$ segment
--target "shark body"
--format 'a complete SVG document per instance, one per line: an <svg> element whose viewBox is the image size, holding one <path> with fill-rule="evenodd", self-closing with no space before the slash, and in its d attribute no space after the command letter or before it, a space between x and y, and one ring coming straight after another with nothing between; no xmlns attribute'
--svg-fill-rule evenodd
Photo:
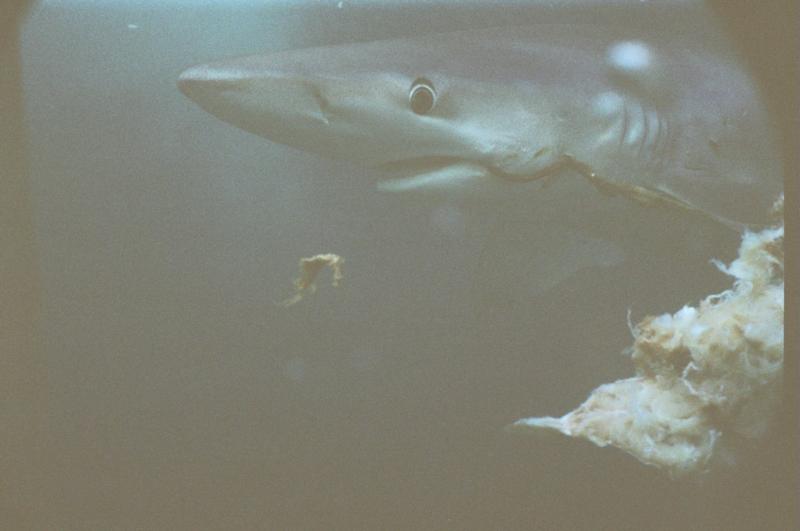
<svg viewBox="0 0 800 531"><path fill-rule="evenodd" d="M643 238L637 222L632 222L629 199L607 199L596 190L634 191L651 202L685 206L732 227L766 224L769 208L782 189L782 169L771 126L752 79L725 47L692 42L688 37L614 27L544 24L419 36L411 38L292 50L214 62L189 68L178 78L179 89L206 111L235 126L275 142L325 156L341 158L374 168L378 187L389 192L429 193L475 198L482 202L524 199L525 210L536 219L524 228L533 248L539 249L535 291L545 290L581 267L614 265L625 253L607 242L622 234L637 241L670 238L672 227L682 222L682 213L647 214L656 231ZM672 231L687 233L697 231L690 223ZM559 233L543 227L555 221Z"/></svg>
<svg viewBox="0 0 800 531"><path fill-rule="evenodd" d="M180 74L179 88L205 110L235 126L283 144L327 156L343 158L380 169L380 188L391 191L420 190L519 193L521 186L574 169L573 160L609 182L638 187L667 195L727 221L759 223L782 188L781 166L768 119L751 78L725 50L697 46L676 35L642 35L619 28L559 25L540 25L454 33L272 53L195 66Z"/></svg>

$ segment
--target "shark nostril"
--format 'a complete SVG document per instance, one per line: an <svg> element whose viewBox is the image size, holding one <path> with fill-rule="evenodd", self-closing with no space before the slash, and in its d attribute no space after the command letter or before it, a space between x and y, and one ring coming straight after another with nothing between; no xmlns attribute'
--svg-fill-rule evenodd
<svg viewBox="0 0 800 531"><path fill-rule="evenodd" d="M320 111L327 112L329 105L328 101L317 87L311 87L311 93L320 108Z"/></svg>
<svg viewBox="0 0 800 531"><path fill-rule="evenodd" d="M331 113L330 104L328 100L316 86L311 86L310 91L311 94L318 106L323 122L327 124L329 123L329 117Z"/></svg>

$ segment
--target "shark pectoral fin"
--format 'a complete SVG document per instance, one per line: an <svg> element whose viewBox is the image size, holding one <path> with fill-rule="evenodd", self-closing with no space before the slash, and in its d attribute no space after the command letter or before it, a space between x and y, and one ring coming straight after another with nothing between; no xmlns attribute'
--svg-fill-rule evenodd
<svg viewBox="0 0 800 531"><path fill-rule="evenodd" d="M482 185L488 179L492 177L487 169L481 165L465 163L449 165L409 177L389 179L379 182L377 186L380 191L393 192L422 191L447 191L459 188L468 188L472 189Z"/></svg>
<svg viewBox="0 0 800 531"><path fill-rule="evenodd" d="M563 229L558 231L554 230L549 234L542 234L542 253L538 254L531 262L531 269L527 288L530 293L542 293L554 287L583 269L594 267L612 267L621 263L626 258L623 250L613 242L591 237L571 229Z"/></svg>
<svg viewBox="0 0 800 531"><path fill-rule="evenodd" d="M571 228L555 226L549 220L523 219L513 221L505 220L499 227L500 231L494 230L483 251L487 264L480 272L492 286L497 286L498 293L516 292L524 298L536 297L547 292L568 280L580 271L591 268L610 268L622 263L625 258L625 252L617 243L589 236L585 232Z"/></svg>
<svg viewBox="0 0 800 531"><path fill-rule="evenodd" d="M557 285L583 269L592 268L604 268L616 266L624 260L626 254L618 245L613 242L588 236L572 229L557 230L546 236L542 235L543 252L538 254L532 261L527 290L531 293L542 293Z"/></svg>

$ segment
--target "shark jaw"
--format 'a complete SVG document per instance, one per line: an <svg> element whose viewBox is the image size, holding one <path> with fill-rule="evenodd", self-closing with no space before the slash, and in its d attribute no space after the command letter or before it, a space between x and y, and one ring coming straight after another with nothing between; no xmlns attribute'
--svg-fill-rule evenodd
<svg viewBox="0 0 800 531"><path fill-rule="evenodd" d="M395 193L406 192L442 193L461 192L469 193L504 192L513 191L515 184L539 181L557 174L563 169L568 160L567 158L556 158L548 165L529 175L517 175L508 173L496 167L467 160L449 157L425 157L413 159L401 160L382 164L376 167L382 176L376 185L379 191Z"/></svg>

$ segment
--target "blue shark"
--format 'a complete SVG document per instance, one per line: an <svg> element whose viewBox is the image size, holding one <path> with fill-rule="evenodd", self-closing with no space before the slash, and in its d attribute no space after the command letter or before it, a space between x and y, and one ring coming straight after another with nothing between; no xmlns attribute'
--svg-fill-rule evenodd
<svg viewBox="0 0 800 531"><path fill-rule="evenodd" d="M664 32L633 30L620 26L542 24L417 36L409 38L292 50L218 61L187 68L177 80L181 91L204 110L230 124L275 142L327 157L344 159L373 168L377 187L390 193L427 194L492 201L529 197L529 210L542 219L560 219L580 233L573 219L584 212L583 227L630 223L628 202L667 211L667 221L697 215L736 229L768 223L769 207L782 191L782 166L770 120L753 79L727 48ZM599 242L580 237L581 243L556 254L575 263L616 263L620 253L602 254ZM558 272L558 256L549 269Z"/></svg>

